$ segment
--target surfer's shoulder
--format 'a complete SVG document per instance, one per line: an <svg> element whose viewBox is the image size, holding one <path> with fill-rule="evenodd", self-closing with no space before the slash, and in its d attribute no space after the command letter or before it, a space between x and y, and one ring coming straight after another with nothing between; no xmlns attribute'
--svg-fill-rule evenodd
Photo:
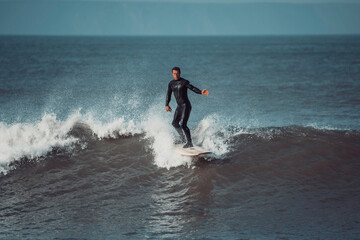
<svg viewBox="0 0 360 240"><path fill-rule="evenodd" d="M185 84L189 84L190 83L187 79L181 78L181 79Z"/></svg>

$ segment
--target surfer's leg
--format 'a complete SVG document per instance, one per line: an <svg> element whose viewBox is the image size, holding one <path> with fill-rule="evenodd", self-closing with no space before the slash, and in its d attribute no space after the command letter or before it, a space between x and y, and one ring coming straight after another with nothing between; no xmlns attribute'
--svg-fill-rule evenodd
<svg viewBox="0 0 360 240"><path fill-rule="evenodd" d="M181 119L182 111L180 110L182 110L180 106L179 105L176 109L172 123L172 124L180 136L180 140L184 143L185 143L185 137L181 127L180 127L179 123Z"/></svg>
<svg viewBox="0 0 360 240"><path fill-rule="evenodd" d="M181 116L181 127L183 130L185 134L187 140L187 144L183 146L185 147L183 148L193 147L191 136L190 130L187 126L187 123L190 115L191 109L191 105L187 105L184 110L182 115Z"/></svg>

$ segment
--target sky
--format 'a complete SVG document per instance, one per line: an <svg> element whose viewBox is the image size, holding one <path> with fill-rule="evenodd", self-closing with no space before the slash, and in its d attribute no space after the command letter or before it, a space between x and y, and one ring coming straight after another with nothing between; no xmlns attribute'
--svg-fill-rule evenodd
<svg viewBox="0 0 360 240"><path fill-rule="evenodd" d="M0 35L83 35L110 36L116 35L127 36L183 36L193 35L197 36L240 35L304 35L339 34L360 34L360 0L240 0L196 0L192 1L188 0L137 0L133 1L117 0L0 0Z"/></svg>

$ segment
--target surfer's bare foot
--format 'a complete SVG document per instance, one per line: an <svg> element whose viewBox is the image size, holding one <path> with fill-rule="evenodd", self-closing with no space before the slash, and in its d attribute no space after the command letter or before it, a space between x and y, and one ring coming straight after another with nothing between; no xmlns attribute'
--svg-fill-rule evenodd
<svg viewBox="0 0 360 240"><path fill-rule="evenodd" d="M193 147L193 144L192 143L188 143L184 145L183 148L188 148Z"/></svg>

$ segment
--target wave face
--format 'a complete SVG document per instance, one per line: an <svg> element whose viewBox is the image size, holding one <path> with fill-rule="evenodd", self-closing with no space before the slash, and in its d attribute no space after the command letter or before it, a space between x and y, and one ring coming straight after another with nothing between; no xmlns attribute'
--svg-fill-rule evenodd
<svg viewBox="0 0 360 240"><path fill-rule="evenodd" d="M190 235L195 238L207 235L223 238L256 236L283 237L291 235L299 239L308 236L318 236L331 239L342 237L353 238L359 234L358 207L360 187L360 132L352 130L331 130L297 126L248 129L229 126L225 129L216 129L216 116L205 118L193 130L194 141L213 151L212 155L194 158L179 157L172 151L173 131L167 128L165 123L153 117L149 119L156 124L139 129L121 120L105 125L92 124L81 115L62 122L49 115L33 126L10 126L9 131L15 129L23 147L13 147L12 157L23 155L20 159L12 161L9 167L2 165L7 174L0 177L1 201L0 214L2 234L8 238L16 238L12 231L21 231L21 235L36 239L38 231L28 225L39 227L44 238L55 238L96 239L100 236L111 239L118 237L182 238ZM38 141L37 135L47 136L47 141ZM75 236L67 232L69 228L77 232Z"/></svg>
<svg viewBox="0 0 360 240"><path fill-rule="evenodd" d="M358 36L310 37L292 37L150 38L35 37L2 37L0 41L0 192L0 239L204 239L356 239L360 234L360 188L360 138L359 69L360 42ZM193 109L188 123L195 144L210 150L212 154L195 158L183 157L174 153L173 148L178 135L171 125L173 114L164 110L166 87L171 78L170 71L174 64L182 67L182 76L200 89L207 88L211 94L207 97L188 92ZM170 104L175 111L176 105L173 98Z"/></svg>
<svg viewBox="0 0 360 240"><path fill-rule="evenodd" d="M83 115L79 113L75 113L64 121L58 120L54 114L45 114L39 122L32 124L18 124L9 125L2 123L0 127L0 133L2 137L0 144L1 148L0 160L2 173L6 173L19 162L39 160L58 151L72 153L81 154L82 150L87 149L89 144L96 142L101 142L105 139L139 138L147 142L140 141L137 145L143 145L149 150L147 154L154 159L154 164L159 167L168 168L184 165L190 166L192 162L190 158L178 156L173 152L174 142L179 138L167 118L162 118L161 114L148 114L146 119L140 122L127 121L122 118L117 119L112 122L104 124L93 119L91 115ZM283 150L281 158L296 160L305 164L306 158L311 162L313 158L326 159L336 159L340 160L347 159L355 160L359 155L359 130L336 130L332 129L296 126L256 128L245 128L229 125L222 125L220 116L214 115L209 115L198 123L192 130L192 136L194 144L202 146L212 152L212 157L218 159L235 158L239 155L248 154L250 159L259 157L263 158L272 154L280 161L278 154ZM123 154L126 156L131 155L124 149Z"/></svg>
<svg viewBox="0 0 360 240"><path fill-rule="evenodd" d="M2 123L0 126L0 133L3 137L0 142L1 150L0 161L1 173L5 174L10 170L17 166L20 161L21 165L27 161L34 162L41 160L58 151L72 153L78 153L87 148L89 143L106 139L116 139L137 136L141 135L143 139L148 139L149 143L145 146L150 149L148 154L154 157L154 164L167 169L178 166L191 164L191 158L180 156L174 153L174 143L178 138L172 126L168 123L167 119L162 119L160 114L149 114L147 118L140 122L127 121L122 118L117 119L112 122L104 124L96 120L90 115L82 115L79 113L75 113L64 121L58 120L54 114L45 114L39 122L31 124L21 124L19 123L10 125ZM194 130L192 136L194 144L201 145L211 151L216 156L220 157L230 150L226 140L232 135L214 124L218 120L216 116L210 116L202 120ZM126 156L130 155L125 149L123 153ZM226 136L218 137L217 135L226 133Z"/></svg>

